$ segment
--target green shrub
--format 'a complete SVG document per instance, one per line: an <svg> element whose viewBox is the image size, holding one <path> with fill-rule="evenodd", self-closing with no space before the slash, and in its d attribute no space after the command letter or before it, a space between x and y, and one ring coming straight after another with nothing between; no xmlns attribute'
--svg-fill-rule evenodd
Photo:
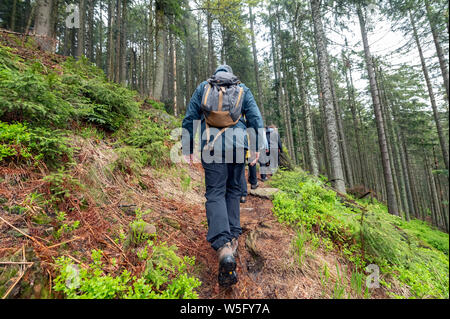
<svg viewBox="0 0 450 319"><path fill-rule="evenodd" d="M334 191L325 189L322 182L298 170L293 172L286 172L280 171L272 178L271 185L279 188L283 191L276 194L273 201L274 205L273 210L279 221L284 222L296 227L320 236L321 241L325 248L340 248L344 257L355 265L357 271L361 271L367 263L376 263L380 268L384 278L394 277L406 286L413 296L419 298L449 298L449 282L448 235L441 232L420 221L407 222L396 216L389 214L385 205L375 200L370 204L363 201L358 201L359 205L365 207L364 213L358 208L345 206L338 198ZM366 260L362 260L361 249L364 249ZM389 285L384 280L380 281L389 289ZM390 294L395 297L401 297L394 294ZM332 243L339 244L333 247Z"/></svg>
<svg viewBox="0 0 450 319"><path fill-rule="evenodd" d="M170 156L170 149L168 143L170 140L170 129L159 122L151 119L148 112L142 111L131 123L131 121L118 132L117 136L121 142L138 150L141 154L142 164L154 167L169 166L171 165Z"/></svg>
<svg viewBox="0 0 450 319"><path fill-rule="evenodd" d="M199 298L195 290L200 285L200 281L196 278L188 275L187 268L194 265L194 258L185 257L181 258L176 255L176 246L168 246L165 242L156 246L151 241L146 249L151 249L152 253L147 261L147 267L141 278L132 275L125 269L117 276L104 273L101 259L103 253L99 250L92 250L92 262L87 269L83 268L79 269L73 265L72 260L64 256L56 259L56 266L59 273L54 282L54 289L63 293L66 298L73 299L115 299L119 298L130 299L160 299Z"/></svg>
<svg viewBox="0 0 450 319"><path fill-rule="evenodd" d="M49 184L52 197L50 201L52 203L56 203L63 200L71 195L71 190L83 188L83 186L80 181L75 178L68 172L64 168L60 168L55 172L53 172L43 178L43 181L50 183Z"/></svg>
<svg viewBox="0 0 450 319"><path fill-rule="evenodd" d="M68 59L55 69L49 69L38 61L24 63L7 48L0 46L0 96L0 120L10 122L17 121L39 126L67 127L70 122L76 120L81 120L92 123L107 130L115 131L124 123L126 119L134 116L140 106L136 101L137 94L117 84L108 82L103 72L84 57L76 61L72 58Z"/></svg>
<svg viewBox="0 0 450 319"><path fill-rule="evenodd" d="M60 130L56 130L40 127L30 128L25 124L18 123L14 124L5 123L0 121L0 160L15 159L19 160L32 158L35 161L43 160L49 166L53 167L57 166L63 162L70 160L72 155L73 150L69 145L68 138L64 136L64 132Z"/></svg>
<svg viewBox="0 0 450 319"><path fill-rule="evenodd" d="M117 155L117 159L111 164L111 171L119 171L128 174L132 174L138 176L146 163L146 154L141 149L129 146L118 147L114 150Z"/></svg>
<svg viewBox="0 0 450 319"><path fill-rule="evenodd" d="M48 125L65 126L74 113L72 106L62 98L61 92L53 88L57 77L54 72L48 75L39 73L39 63L32 66L26 67L23 71L18 69L2 67L0 66L0 119L10 121L14 121L27 122L42 125Z"/></svg>

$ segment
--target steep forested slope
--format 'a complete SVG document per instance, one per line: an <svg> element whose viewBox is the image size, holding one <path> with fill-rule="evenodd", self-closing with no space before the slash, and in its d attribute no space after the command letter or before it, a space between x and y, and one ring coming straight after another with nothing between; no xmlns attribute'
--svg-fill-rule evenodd
<svg viewBox="0 0 450 319"><path fill-rule="evenodd" d="M277 172L270 184L280 189L272 200L253 196L242 207L243 234L239 246L238 270L241 281L231 289L220 289L217 284L216 256L205 239L207 225L203 202L204 184L200 166L174 165L169 158L169 151L175 141L170 138L170 130L180 126L180 120L166 113L163 104L150 100L142 100L135 92L107 81L103 72L84 59L76 60L39 51L31 39L0 33L0 295L10 298L345 298L376 298L391 297L448 298L448 236L420 221L406 222L387 213L386 205L374 199L358 199L334 192L327 182L297 169L291 172ZM380 288L366 289L365 281L373 273L365 267L370 264L378 265L380 272Z"/></svg>

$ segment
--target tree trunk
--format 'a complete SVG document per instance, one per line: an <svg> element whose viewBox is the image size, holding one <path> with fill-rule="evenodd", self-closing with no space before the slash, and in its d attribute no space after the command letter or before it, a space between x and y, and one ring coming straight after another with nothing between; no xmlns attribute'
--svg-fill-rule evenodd
<svg viewBox="0 0 450 319"><path fill-rule="evenodd" d="M348 102L352 114L352 118L356 144L357 148L358 157L356 161L358 165L360 176L360 181L362 185L366 186L367 180L365 176L365 171L363 167L363 161L361 149L362 142L359 135L360 127L359 119L356 113L356 106L352 76L350 61L344 57L345 78L346 80L348 98ZM350 75L350 81L349 79L349 75L346 73L348 68Z"/></svg>
<svg viewBox="0 0 450 319"><path fill-rule="evenodd" d="M323 101L325 119L328 138L328 144L330 152L331 174L332 174L330 179L335 189L341 193L346 193L345 183L344 178L338 141L338 135L336 125L336 121L332 99L328 70L328 55L326 50L325 37L321 17L319 0L311 0L311 8L318 59L320 84L321 90L321 97Z"/></svg>
<svg viewBox="0 0 450 319"><path fill-rule="evenodd" d="M333 103L338 131L339 139L341 147L341 153L343 161L345 174L347 183L351 189L353 186L353 176L347 149L347 143L345 135L345 129L344 129L341 117L341 112L338 99L335 90L335 85L330 65L328 65L329 78L332 98L333 99Z"/></svg>
<svg viewBox="0 0 450 319"><path fill-rule="evenodd" d="M116 0L116 13L115 36L115 50L114 71L115 69L114 76L114 82L119 83L120 83L120 76L121 70L120 66L121 56L122 51L121 48L122 43L121 39L122 27L122 9L121 0Z"/></svg>
<svg viewBox="0 0 450 319"><path fill-rule="evenodd" d="M257 52L256 45L254 29L254 17L252 13L251 5L249 5L250 31L251 35L252 49L253 58L254 70L255 77L257 88L257 95L258 105L262 115L263 119L265 119L264 104L263 105L262 89L259 74L259 68L257 56Z"/></svg>
<svg viewBox="0 0 450 319"><path fill-rule="evenodd" d="M433 14L430 5L429 0L425 0L426 11L432 34L441 71L446 92L447 100L448 104L450 96L449 93L449 74L447 66L447 62L445 59L445 55L440 43L438 32L436 28L435 22L433 20ZM448 165L447 168L448 170Z"/></svg>
<svg viewBox="0 0 450 319"><path fill-rule="evenodd" d="M278 69L279 71L280 91L282 92L282 103L284 114L286 133L287 144L289 153L294 163L297 163L296 157L293 140L292 127L290 107L287 86L287 73L285 60L284 56L285 52L285 47L284 42L281 37L280 19L278 9L277 7L277 14L276 12L277 20L277 32L278 44L280 48L278 63L279 63ZM281 62L283 67L283 74L281 74ZM284 87L284 92L282 91ZM283 77L283 81L281 80Z"/></svg>
<svg viewBox="0 0 450 319"><path fill-rule="evenodd" d="M448 232L449 225L448 224L448 201L446 204L445 201L446 201L443 192L441 183L439 177L439 175L435 175L433 174L435 180L437 191L439 195L439 199L441 206L441 212L442 228L446 231ZM436 155L435 147L433 144L432 151L433 149L434 168L435 170L439 170L439 166L438 161Z"/></svg>
<svg viewBox="0 0 450 319"><path fill-rule="evenodd" d="M104 69L103 58L103 2L100 2L100 10L99 31L98 35L99 39L98 46L96 49L96 54L95 58L96 60L96 64L99 68Z"/></svg>
<svg viewBox="0 0 450 319"><path fill-rule="evenodd" d="M399 216L397 201L395 197L395 193L390 161L387 144L384 124L378 92L372 58L369 47L365 22L360 5L358 5L357 9L360 25L361 33L363 41L365 55L366 65L369 77L370 87L373 103L380 149L385 182L387 202L388 202L388 209L389 213Z"/></svg>
<svg viewBox="0 0 450 319"><path fill-rule="evenodd" d="M400 140L402 144L401 146L403 149L404 159L407 172L407 175L409 179L410 190L411 192L412 201L411 203L414 208L414 211L416 218L421 218L421 214L422 214L421 210L419 206L418 198L416 189L416 185L414 176L412 173L411 162L409 158L409 154L406 145L406 143L404 135L402 131L400 131Z"/></svg>
<svg viewBox="0 0 450 319"><path fill-rule="evenodd" d="M163 9L161 5L160 1L156 1L156 37L156 50L155 73L155 80L153 93L156 100L160 100L162 96L162 92L164 79L164 72L165 66L164 62L165 58L164 44L165 40L165 18Z"/></svg>
<svg viewBox="0 0 450 319"><path fill-rule="evenodd" d="M207 29L208 45L207 49L208 53L208 71L209 75L213 74L215 70L214 69L215 65L214 60L214 45L212 35L212 21L213 21L211 12L210 11L210 2L211 1L207 0L207 14L206 12L207 18Z"/></svg>
<svg viewBox="0 0 450 319"><path fill-rule="evenodd" d="M53 0L38 0L37 3L36 13L35 26L36 42L38 43L42 50L47 51L54 52L55 48L54 40L51 36L52 32L52 27L51 18L53 6Z"/></svg>
<svg viewBox="0 0 450 319"><path fill-rule="evenodd" d="M435 226L438 227L440 226L439 219L440 214L441 216L441 206L439 202L437 190L434 178L432 172L428 157L424 151L424 157L426 176L427 174L432 199L432 203L434 208L434 210L432 213L432 219Z"/></svg>
<svg viewBox="0 0 450 319"><path fill-rule="evenodd" d="M10 26L10 30L14 32L15 30L15 23L16 19L15 18L16 16L17 0L13 0L12 11L11 10Z"/></svg>
<svg viewBox="0 0 450 319"><path fill-rule="evenodd" d="M178 116L177 101L177 66L176 47L176 38L172 33L172 38L173 58L173 84L173 101L174 117Z"/></svg>
<svg viewBox="0 0 450 319"><path fill-rule="evenodd" d="M86 54L90 61L93 62L94 60L94 50L93 46L94 40L93 42L94 28L94 0L87 0L87 24L88 28L86 44Z"/></svg>
<svg viewBox="0 0 450 319"><path fill-rule="evenodd" d="M122 0L122 13L120 31L120 49L119 72L119 82L124 85L126 84L126 76L127 66L126 62L127 52L127 12L128 0Z"/></svg>
<svg viewBox="0 0 450 319"><path fill-rule="evenodd" d="M85 30L86 4L85 0L80 0L79 13L79 17L80 27L77 31L77 51L76 55L78 58L84 55L85 53Z"/></svg>
<svg viewBox="0 0 450 319"><path fill-rule="evenodd" d="M148 95L150 96L154 96L154 41L154 35L155 29L153 24L154 20L153 9L153 1L150 1L149 8L148 36L149 42L148 44L149 48L149 53L147 69L148 72L144 76L147 77Z"/></svg>
<svg viewBox="0 0 450 319"><path fill-rule="evenodd" d="M112 80L113 68L112 69L113 51L113 29L112 31L114 15L113 14L114 10L113 3L114 0L108 0L108 15L107 36L107 49L106 68L107 74L110 81Z"/></svg>
<svg viewBox="0 0 450 319"><path fill-rule="evenodd" d="M438 135L443 156L446 169L449 170L449 155L447 149L446 140L444 136L440 121L437 107L431 81L429 75L428 69L423 55L422 49L413 17L410 11L409 14L410 20L413 28L413 32L415 40L419 54L421 62L422 69L428 90L431 105Z"/></svg>
<svg viewBox="0 0 450 319"><path fill-rule="evenodd" d="M306 136L307 151L309 164L311 172L315 177L319 175L316 154L314 147L314 141L310 110L310 106L308 101L308 97L304 71L303 56L303 52L302 47L300 41L300 36L298 28L293 27L294 39L297 46L298 52L298 57L296 66L297 70L298 79L299 87L299 93L302 106L303 117Z"/></svg>

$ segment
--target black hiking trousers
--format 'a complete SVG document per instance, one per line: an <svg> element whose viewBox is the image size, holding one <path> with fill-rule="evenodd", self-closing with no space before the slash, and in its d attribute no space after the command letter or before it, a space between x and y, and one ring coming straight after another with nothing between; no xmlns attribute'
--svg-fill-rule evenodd
<svg viewBox="0 0 450 319"><path fill-rule="evenodd" d="M241 180L245 167L245 163L207 163L202 160L202 164L205 174L205 182L206 190L205 194L206 200L206 213L208 225L208 231L206 239L211 245L213 249L217 250L225 244L234 238L238 238L242 231L240 224L240 198L242 193L241 184Z"/></svg>
<svg viewBox="0 0 450 319"><path fill-rule="evenodd" d="M249 170L248 177L248 182L252 185L256 185L257 183L257 173L256 164L252 166L248 163L248 172ZM248 194L248 189L246 180L245 175L245 167L244 167L241 178L240 182L241 184L241 196L247 196Z"/></svg>

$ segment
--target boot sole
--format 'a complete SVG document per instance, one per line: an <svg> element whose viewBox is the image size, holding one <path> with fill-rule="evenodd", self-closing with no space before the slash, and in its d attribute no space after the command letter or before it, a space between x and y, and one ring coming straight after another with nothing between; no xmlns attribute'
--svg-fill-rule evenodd
<svg viewBox="0 0 450 319"><path fill-rule="evenodd" d="M235 269L236 271L236 262L233 256L226 256L219 264L219 272L218 277L219 285L223 287L228 287L237 283L238 281L237 275Z"/></svg>
<svg viewBox="0 0 450 319"><path fill-rule="evenodd" d="M229 273L219 273L218 277L219 285L226 288L231 286L237 283L238 282L238 278L236 273L237 272L233 271Z"/></svg>

